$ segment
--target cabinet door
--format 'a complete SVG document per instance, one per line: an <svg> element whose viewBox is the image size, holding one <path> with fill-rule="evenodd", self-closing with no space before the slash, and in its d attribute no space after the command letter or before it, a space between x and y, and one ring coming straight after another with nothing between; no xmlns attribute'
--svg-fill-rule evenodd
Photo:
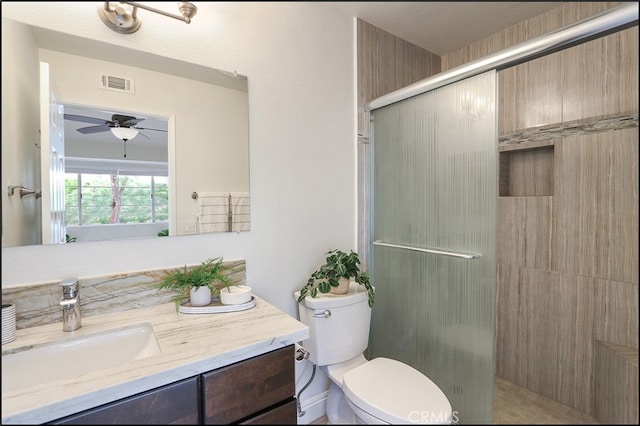
<svg viewBox="0 0 640 426"><path fill-rule="evenodd" d="M73 415L55 421L50 424L125 424L129 425L144 424L199 424L198 406L199 394L197 376L185 380L168 385Z"/></svg>
<svg viewBox="0 0 640 426"><path fill-rule="evenodd" d="M292 398L295 394L294 347L292 345L204 374L202 383L203 389L204 419L204 424L226 424L240 421L260 411Z"/></svg>

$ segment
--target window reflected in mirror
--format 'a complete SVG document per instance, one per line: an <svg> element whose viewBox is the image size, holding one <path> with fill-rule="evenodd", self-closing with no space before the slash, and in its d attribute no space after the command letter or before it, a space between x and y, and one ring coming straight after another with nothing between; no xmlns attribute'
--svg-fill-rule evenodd
<svg viewBox="0 0 640 426"><path fill-rule="evenodd" d="M67 241L81 242L156 236L169 230L169 187L167 119L160 117L150 117L140 113L123 113L72 105L64 105L65 172L65 216ZM125 140L111 129L125 129L133 131L131 137Z"/></svg>

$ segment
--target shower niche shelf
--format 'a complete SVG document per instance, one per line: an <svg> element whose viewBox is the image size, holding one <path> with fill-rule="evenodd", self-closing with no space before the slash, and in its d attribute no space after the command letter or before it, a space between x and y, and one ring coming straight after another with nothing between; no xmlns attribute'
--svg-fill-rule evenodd
<svg viewBox="0 0 640 426"><path fill-rule="evenodd" d="M499 196L503 197L524 196L552 196L554 185L554 140L530 141L499 146Z"/></svg>

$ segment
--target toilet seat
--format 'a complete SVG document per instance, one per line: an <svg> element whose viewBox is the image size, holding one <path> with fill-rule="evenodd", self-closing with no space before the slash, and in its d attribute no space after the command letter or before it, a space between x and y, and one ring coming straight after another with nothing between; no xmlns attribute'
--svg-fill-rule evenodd
<svg viewBox="0 0 640 426"><path fill-rule="evenodd" d="M369 361L345 373L343 379L343 391L350 402L357 408L386 423L393 424L405 424L409 423L432 424L451 423L452 411L450 403L444 394L434 382L414 368L395 360L380 357Z"/></svg>

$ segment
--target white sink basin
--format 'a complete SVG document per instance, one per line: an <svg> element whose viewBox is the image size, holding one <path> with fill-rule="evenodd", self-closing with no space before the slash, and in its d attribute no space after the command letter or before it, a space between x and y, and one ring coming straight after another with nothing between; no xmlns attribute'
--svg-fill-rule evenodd
<svg viewBox="0 0 640 426"><path fill-rule="evenodd" d="M56 341L30 347L2 356L2 392L10 392L30 387L37 384L59 379L69 378L92 371L105 369L118 366L135 360L144 358L161 352L153 327L151 323L141 323L135 325L99 332L87 335L61 339Z"/></svg>

